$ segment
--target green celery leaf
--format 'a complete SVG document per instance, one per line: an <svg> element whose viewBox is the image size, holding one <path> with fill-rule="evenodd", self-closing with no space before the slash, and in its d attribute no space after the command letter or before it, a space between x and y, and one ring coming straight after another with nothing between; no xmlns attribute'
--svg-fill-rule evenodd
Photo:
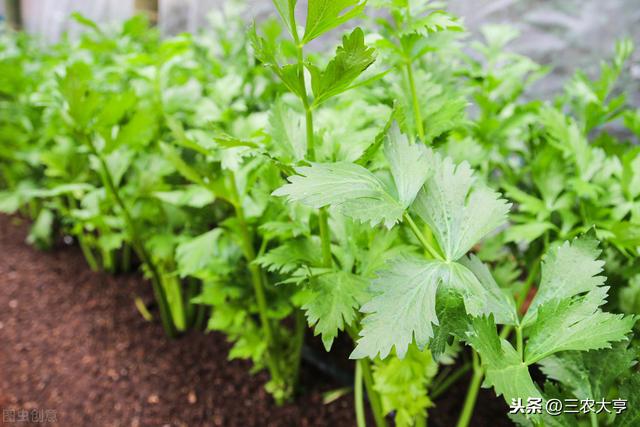
<svg viewBox="0 0 640 427"><path fill-rule="evenodd" d="M321 335L326 351L330 351L333 341L337 336L340 330L344 329L345 325L351 325L356 318L357 310L367 297L367 280L347 272L339 271L321 275L311 281L307 286L309 292L305 295L302 307L307 317L309 325L314 327L315 335Z"/></svg>
<svg viewBox="0 0 640 427"><path fill-rule="evenodd" d="M297 30L295 27L295 22L290 19L295 10L297 0L272 0L280 16L291 35Z"/></svg>
<svg viewBox="0 0 640 427"><path fill-rule="evenodd" d="M454 290L459 294L463 295L467 311L476 314L486 314L491 305L487 300L486 291L475 276L464 266L455 262L451 263L405 256L391 261L386 269L379 272L370 289L375 296L360 309L366 315L357 345L350 357L355 359L366 357L375 358L378 354L382 358L386 358L394 345L397 356L401 358L406 354L407 348L414 340L421 350L434 335L433 326L440 324L436 312L436 295L441 284L444 289Z"/></svg>
<svg viewBox="0 0 640 427"><path fill-rule="evenodd" d="M478 295L472 294L465 297L465 304L469 313L473 315L484 314L493 314L497 324L517 325L519 320L514 299L510 292L499 287L488 268L478 257L472 255L462 258L459 262L472 272L482 286L482 292ZM462 290L464 296L466 291L470 292L476 289L475 287L467 287ZM484 306L480 305L484 301Z"/></svg>
<svg viewBox="0 0 640 427"><path fill-rule="evenodd" d="M314 208L319 208L329 205L335 206L343 214L363 222L369 222L374 226L382 222L389 228L400 220L404 212L403 206L393 198L393 190L364 167L346 162L340 162L329 164L315 163L310 167L295 168L298 174L288 178L290 183L271 193L276 196L286 196L289 201L297 201Z"/></svg>
<svg viewBox="0 0 640 427"><path fill-rule="evenodd" d="M531 377L526 364L522 362L518 354L508 341L500 338L497 333L495 322L492 317L473 318L471 328L467 335L467 340L481 356L482 363L486 370L485 385L494 387L496 394L504 396L505 401L509 403L514 399L520 398L525 400L530 397L542 397L541 393L537 388Z"/></svg>
<svg viewBox="0 0 640 427"><path fill-rule="evenodd" d="M452 31L459 32L464 31L464 26L459 18L443 11L438 10L424 16L412 20L409 25L404 26L400 31L400 35L408 35L415 32L422 35L427 36L428 34L443 31Z"/></svg>
<svg viewBox="0 0 640 427"><path fill-rule="evenodd" d="M542 372L548 377L561 383L570 389L574 396L580 399L589 399L596 400L609 395L609 390L620 377L629 372L630 368L635 364L637 355L633 349L627 349L625 345L617 345L610 349L584 352L566 352L551 356L540 362Z"/></svg>
<svg viewBox="0 0 640 427"><path fill-rule="evenodd" d="M460 259L475 244L486 235L504 223L511 205L499 198L499 194L476 182L471 168L466 161L456 166L450 158L443 158L439 155L434 155L433 172L429 177L413 204L413 208L418 214L430 227L434 234L448 261L454 261Z"/></svg>
<svg viewBox="0 0 640 427"><path fill-rule="evenodd" d="M603 285L606 279L604 276L599 276L605 263L597 259L601 252L598 248L598 242L590 239L575 239L571 242L566 242L549 250L541 266L541 280L536 295L528 309L523 321L524 326L534 320L539 306L553 299L560 300L593 290Z"/></svg>
<svg viewBox="0 0 640 427"><path fill-rule="evenodd" d="M401 135L396 126L389 131L385 144L385 153L389 161L395 185L389 185L365 168L359 165L345 162L327 163L314 163L309 167L302 167L295 169L299 175L290 176L288 184L271 193L276 196L285 196L290 201L300 202L314 208L319 208L329 205L336 207L342 214L363 222L369 222L373 226L382 223L389 229L402 218L405 210L412 201L429 172L433 157L432 152L421 145L410 144L405 136Z"/></svg>
<svg viewBox="0 0 640 427"><path fill-rule="evenodd" d="M429 344L432 353L434 358L438 359L444 354L448 344L452 344L454 337L460 339L466 338L466 332L468 328L469 320L463 301L457 293L443 287L438 290L436 298L436 312L438 320L438 325L434 326L434 335Z"/></svg>
<svg viewBox="0 0 640 427"><path fill-rule="evenodd" d="M411 144L407 136L401 133L398 126L395 122L390 128L387 134L384 145L384 153L389 162L391 171L397 191L400 204L406 208L413 202L418 192L429 175L433 161L433 152L427 149L421 144Z"/></svg>
<svg viewBox="0 0 640 427"><path fill-rule="evenodd" d="M369 67L375 60L374 49L367 47L364 43L364 33L358 26L348 35L344 35L342 45L337 48L336 54L327 65L325 69L321 70L311 64L306 64L311 74L311 84L313 93L315 98L314 103L318 105L330 98L339 94L347 90L353 81Z"/></svg>
<svg viewBox="0 0 640 427"><path fill-rule="evenodd" d="M592 350L606 348L610 348L610 343L625 340L635 321L635 317L603 312L599 307L605 302L608 287L598 287L585 295L561 300L552 300L539 307L536 321L527 330L529 337L525 350L525 359L529 364L537 362L554 353L569 350Z"/></svg>
<svg viewBox="0 0 640 427"><path fill-rule="evenodd" d="M308 0L308 4L307 17L304 34L301 43L305 44L325 33L339 26L360 14L365 8L366 1L356 0Z"/></svg>
<svg viewBox="0 0 640 427"><path fill-rule="evenodd" d="M357 345L349 357L355 359L367 357L374 358L379 355L383 359L389 355L394 345L397 354L401 359L406 354L407 349L414 339L419 348L423 348L433 336L433 326L438 324L435 304L437 290L444 277L449 276L447 266L441 262L407 257L392 261L387 269L380 272L378 276L372 283L371 290L376 296L362 307L361 311L368 314L362 322L363 326Z"/></svg>
<svg viewBox="0 0 640 427"><path fill-rule="evenodd" d="M305 128L302 116L290 108L280 99L275 104L271 110L269 116L269 121L273 155L278 159L287 163L293 163L304 159L307 151L305 132Z"/></svg>
<svg viewBox="0 0 640 427"><path fill-rule="evenodd" d="M291 273L303 265L320 265L322 261L322 257L319 240L316 238L312 239L308 238L298 238L286 242L282 245L270 250L264 254L256 258L255 262L264 269L271 272L279 272L285 274Z"/></svg>

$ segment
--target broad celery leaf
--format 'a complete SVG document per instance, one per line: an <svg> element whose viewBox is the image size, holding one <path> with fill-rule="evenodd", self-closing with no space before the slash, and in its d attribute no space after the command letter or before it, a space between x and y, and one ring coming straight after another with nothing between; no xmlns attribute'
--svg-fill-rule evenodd
<svg viewBox="0 0 640 427"><path fill-rule="evenodd" d="M426 260L414 257L402 257L391 261L385 270L379 272L370 289L376 295L360 309L368 314L363 321L363 326L357 346L350 357L355 358L369 357L374 358L379 354L381 358L385 358L394 346L398 357L403 358L413 339L421 350L434 335L433 326L440 324L436 312L436 297L438 289L442 284L443 289L455 290L464 297L467 310L475 314L486 314L488 305L484 289L475 276L465 267L457 262L449 263L436 260Z"/></svg>
<svg viewBox="0 0 640 427"><path fill-rule="evenodd" d="M314 208L318 208L329 205L336 207L342 214L363 222L369 222L374 226L383 222L388 229L399 221L425 179L430 167L432 156L431 151L420 145L411 145L405 137L392 129L385 143L385 152L388 156L395 185L390 185L362 166L346 162L326 163L314 163L309 167L296 168L297 175L288 178L289 183L273 192L274 196L285 196L290 201L297 201Z"/></svg>
<svg viewBox="0 0 640 427"><path fill-rule="evenodd" d="M232 242L222 228L216 228L205 233L183 242L176 247L176 259L178 266L178 271L181 277L192 276L204 279L214 276L224 275L235 269L239 259L240 249Z"/></svg>
<svg viewBox="0 0 640 427"><path fill-rule="evenodd" d="M590 239L576 239L572 242L566 242L550 250L546 255L541 267L541 280L535 297L527 311L523 321L525 325L533 321L540 306L549 301L555 299L560 300L593 290L603 285L606 278L600 274L605 263L597 259L601 252L598 248L598 242Z"/></svg>
<svg viewBox="0 0 640 427"><path fill-rule="evenodd" d="M402 206L407 207L413 202L420 189L429 175L433 158L433 152L427 149L421 144L411 144L407 136L401 133L398 125L395 122L390 128L387 135L384 146L384 153L389 163L394 182L397 190L398 199Z"/></svg>
<svg viewBox="0 0 640 427"><path fill-rule="evenodd" d="M321 70L312 64L306 64L311 74L311 86L315 98L313 102L317 105L347 90L350 84L375 61L374 49L366 46L364 42L364 33L358 26L348 35L344 35L342 45L338 47L334 58L329 62L324 70Z"/></svg>
<svg viewBox="0 0 640 427"><path fill-rule="evenodd" d="M397 356L401 358L406 354L408 346L415 340L419 348L423 348L433 335L433 326L438 324L435 303L437 290L444 276L448 276L445 265L437 261L406 257L393 261L386 270L381 271L372 284L371 291L377 295L362 307L361 311L369 314L362 322L363 326L357 346L349 357L354 359L367 357L374 358L378 355L383 359L388 356L393 346L395 346Z"/></svg>
<svg viewBox="0 0 640 427"><path fill-rule="evenodd" d="M432 163L433 171L415 200L413 208L418 214L430 227L434 234L448 261L455 261L461 258L475 244L486 235L504 223L511 205L499 198L499 194L476 182L471 168L466 161L456 166L451 159L435 155Z"/></svg>
<svg viewBox="0 0 640 427"><path fill-rule="evenodd" d="M339 26L360 14L364 9L366 1L356 0L308 0L307 18L303 37L300 43L305 44L325 33Z"/></svg>
<svg viewBox="0 0 640 427"><path fill-rule="evenodd" d="M509 205L498 199L498 195L482 186L474 185L470 168L465 163L456 170L451 160L431 155L428 163L432 166L434 175L429 175L414 204L418 212L432 228L447 257L446 261L424 260L405 258L391 264L389 268L380 272L371 289L378 294L360 310L368 314L363 323L363 328L358 344L351 357L386 357L394 346L399 357L403 357L409 344L414 340L421 349L433 336L433 325L439 325L435 306L437 289L441 284L463 296L467 313L477 316L494 312L503 323L516 324L517 320L514 304L499 288L486 269L477 259L467 259L463 263L453 262L459 259L481 238L504 221ZM410 203L417 186L403 179L409 179L418 170L407 169L405 176L400 167L403 161L392 162L397 187L405 189L406 202ZM394 154L390 149L386 154L393 160Z"/></svg>
<svg viewBox="0 0 640 427"><path fill-rule="evenodd" d="M492 279L487 278L488 270L476 259L466 260L467 266L456 262L446 262L408 257L403 257L390 262L387 268L379 272L370 289L376 295L360 309L368 314L363 321L363 326L357 346L351 358L374 357L379 354L381 358L387 357L394 345L398 356L403 358L407 348L414 338L419 348L423 348L434 336L433 327L441 324L436 309L436 297L440 287L440 292L452 291L463 298L466 313L476 316L486 314L495 313L506 324L515 324L517 320L514 303L500 290ZM441 352L448 337L442 335L443 331L449 331L450 327L456 329L460 326L457 322L464 319L455 319L455 324L444 325L445 330L440 330L436 350L437 354ZM449 301L452 309L457 314L456 303ZM445 311L445 320L451 320ZM476 275L480 275L481 281Z"/></svg>
<svg viewBox="0 0 640 427"><path fill-rule="evenodd" d="M340 330L344 329L345 325L351 325L355 319L358 308L367 297L367 280L347 272L339 271L314 277L307 286L307 292L304 298L302 308L305 312L310 326L314 326L315 335L321 335L326 350L330 351L333 341L337 336Z"/></svg>
<svg viewBox="0 0 640 427"><path fill-rule="evenodd" d="M635 321L635 317L603 312L600 307L605 301L608 287L598 287L585 295L561 300L554 299L539 307L536 321L528 330L529 337L525 351L525 359L529 364L534 363L554 353L569 350L580 350L584 351L597 349L610 348L610 343L625 340Z"/></svg>
<svg viewBox="0 0 640 427"><path fill-rule="evenodd" d="M496 323L500 324L517 325L519 320L514 299L509 292L499 287L486 265L482 263L478 257L471 255L468 257L463 257L459 262L472 272L482 286L482 292L478 295L470 293L477 288L471 287L467 287L461 292L469 291L469 295L465 299L465 304L469 313L473 315L486 314L493 313Z"/></svg>
<svg viewBox="0 0 640 427"><path fill-rule="evenodd" d="M363 222L369 222L373 225L383 222L389 229L401 219L405 209L393 198L391 189L377 177L361 166L346 162L339 162L330 164L313 163L311 167L305 167L295 168L298 174L288 178L290 183L271 193L276 196L286 196L289 201L297 201L314 208L318 208L329 205L333 205L343 214Z"/></svg>
<svg viewBox="0 0 640 427"><path fill-rule="evenodd" d="M619 378L628 372L631 367L636 364L636 356L634 349L627 349L625 345L617 345L610 349L584 352L566 352L551 356L540 362L541 370L547 377L560 382L569 389L577 399L589 399L596 400L608 395L610 389Z"/></svg>
<svg viewBox="0 0 640 427"><path fill-rule="evenodd" d="M302 116L291 109L281 100L278 100L270 111L269 118L270 131L274 155L280 160L289 163L297 162L304 159L307 151L304 123L303 124Z"/></svg>
<svg viewBox="0 0 640 427"><path fill-rule="evenodd" d="M290 273L296 270L302 265L320 265L322 258L320 246L320 242L316 239L302 238L289 240L282 245L270 250L266 253L256 258L255 262L264 269L271 272L279 272L285 274Z"/></svg>
<svg viewBox="0 0 640 427"><path fill-rule="evenodd" d="M526 364L522 361L517 352L508 341L502 339L498 336L495 323L492 316L473 319L471 328L467 335L467 340L481 356L482 363L486 370L485 385L494 387L497 396L503 395L507 403L516 398L543 397L535 385L531 377Z"/></svg>

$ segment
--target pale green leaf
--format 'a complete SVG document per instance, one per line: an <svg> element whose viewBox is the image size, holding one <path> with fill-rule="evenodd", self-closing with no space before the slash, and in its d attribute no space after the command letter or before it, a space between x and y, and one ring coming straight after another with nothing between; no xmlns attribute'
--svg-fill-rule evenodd
<svg viewBox="0 0 640 427"><path fill-rule="evenodd" d="M414 258L402 258L392 262L386 270L381 271L372 284L371 292L377 295L362 307L361 311L368 314L362 322L363 325L357 345L350 357L354 359L367 357L374 358L379 355L383 359L388 356L394 346L397 355L401 358L405 356L408 346L415 340L419 348L423 348L433 336L433 326L438 324L435 307L437 289L444 277L448 276L447 266L441 262Z"/></svg>
<svg viewBox="0 0 640 427"><path fill-rule="evenodd" d="M393 191L388 186L364 167L346 162L339 162L330 164L313 163L311 167L302 167L295 169L298 174L288 178L289 184L278 189L271 194L278 196L284 196L290 201L300 202L314 208L319 208L330 205L334 206L343 214L363 222L370 222L373 226L382 222L389 228L401 219L405 209L392 197Z"/></svg>
<svg viewBox="0 0 640 427"><path fill-rule="evenodd" d="M309 325L314 327L315 334L320 335L326 350L330 351L333 341L344 327L352 324L356 317L358 308L367 297L367 281L360 277L346 272L335 272L322 275L312 280L307 287L309 292L302 306L308 319Z"/></svg>
<svg viewBox="0 0 640 427"><path fill-rule="evenodd" d="M413 202L418 192L429 175L433 161L433 152L421 144L411 144L407 136L401 133L398 126L395 122L388 131L384 146L384 150L385 156L389 162L391 171L397 191L400 204L406 208Z"/></svg>
<svg viewBox="0 0 640 427"><path fill-rule="evenodd" d="M428 350L418 350L415 346L411 346L405 358L391 357L385 360L376 360L373 370L374 387L380 396L384 414L394 414L395 425L399 427L406 427L413 426L416 418L421 416L425 417L427 413L426 409L434 405L428 395L428 387L438 370L438 366Z"/></svg>
<svg viewBox="0 0 640 427"><path fill-rule="evenodd" d="M632 349L627 349L625 345L617 345L610 349L584 352L566 352L551 356L541 361L540 366L542 371L547 377L560 382L565 386L570 389L574 396L580 399L589 399L596 400L608 395L611 388L619 377L628 373L630 368L636 363L636 352Z"/></svg>
<svg viewBox="0 0 640 427"><path fill-rule="evenodd" d="M272 141L273 153L279 160L289 163L297 162L304 159L307 151L305 127L301 114L294 111L290 108L281 100L278 100L270 111L269 119L270 131Z"/></svg>
<svg viewBox="0 0 640 427"><path fill-rule="evenodd" d="M347 90L353 81L369 67L375 60L374 49L367 47L364 43L364 32L358 27L353 30L351 34L344 36L342 45L337 48L336 55L329 62L323 71L311 64L306 65L311 75L311 84L314 97L314 104L318 105L330 98L339 94Z"/></svg>
<svg viewBox="0 0 640 427"><path fill-rule="evenodd" d="M255 262L264 269L271 272L279 272L285 274L293 272L303 265L320 265L322 258L320 242L316 239L302 238L290 240L279 246L256 258Z"/></svg>
<svg viewBox="0 0 640 427"><path fill-rule="evenodd" d="M606 278L599 275L605 263L597 259L601 252L598 248L598 241L586 239L576 239L572 242L566 242L549 250L541 265L541 280L536 295L528 309L522 324L528 324L534 320L539 306L553 299L560 300L593 290L603 285Z"/></svg>
<svg viewBox="0 0 640 427"><path fill-rule="evenodd" d="M539 307L536 322L527 330L529 337L525 350L525 359L529 364L534 363L556 352L571 350L579 350L583 351L610 348L610 343L625 340L635 321L635 317L603 312L599 308L604 302L608 287L599 287L584 296L569 298L560 301L552 300Z"/></svg>
<svg viewBox="0 0 640 427"><path fill-rule="evenodd" d="M303 38L301 42L305 44L325 33L337 27L359 15L364 9L366 1L356 0L308 0L307 19Z"/></svg>
<svg viewBox="0 0 640 427"><path fill-rule="evenodd" d="M420 217L429 225L442 249L447 260L452 261L458 260L486 235L501 225L506 221L506 217L511 205L499 198L499 194L476 182L471 169L466 162L456 166L449 158L443 158L439 155L434 155L433 170L412 206Z"/></svg>
<svg viewBox="0 0 640 427"><path fill-rule="evenodd" d="M473 315L486 314L493 314L497 324L517 325L519 320L516 308L515 302L510 292L499 287L486 265L482 263L478 257L471 255L468 257L463 257L459 262L472 272L478 280L482 287L482 291L480 295L469 295L465 300L465 304L469 313ZM477 307L474 311L472 304L479 304L484 301L484 306ZM466 289L472 291L476 288L467 286Z"/></svg>
<svg viewBox="0 0 640 427"><path fill-rule="evenodd" d="M168 191L159 191L154 193L154 196L160 200L167 203L178 206L185 206L201 208L210 204L215 200L215 198L211 191L197 185L186 185L179 189Z"/></svg>
<svg viewBox="0 0 640 427"><path fill-rule="evenodd" d="M530 397L543 397L531 377L526 364L522 362L518 354L509 342L499 337L492 317L473 318L471 328L467 335L467 341L479 353L486 373L484 385L494 387L497 396L503 395L506 402L510 403L513 398L520 398L525 400Z"/></svg>

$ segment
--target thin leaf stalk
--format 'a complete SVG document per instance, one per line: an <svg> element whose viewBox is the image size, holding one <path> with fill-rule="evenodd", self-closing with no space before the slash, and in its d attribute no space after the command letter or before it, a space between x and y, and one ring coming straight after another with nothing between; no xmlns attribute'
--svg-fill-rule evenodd
<svg viewBox="0 0 640 427"><path fill-rule="evenodd" d="M358 361L355 368L354 389L354 396L356 417L357 427L366 427L366 421L364 409L363 377L362 370L362 364Z"/></svg>
<svg viewBox="0 0 640 427"><path fill-rule="evenodd" d="M81 233L77 233L76 237L84 257L88 264L91 270L95 272L99 270L99 266L91 248L87 242L85 236ZM70 209L77 209L77 204L75 199L70 194L67 197L68 204Z"/></svg>
<svg viewBox="0 0 640 427"><path fill-rule="evenodd" d="M376 427L386 427L387 425L382 406L382 402L379 393L375 390L373 378L370 359L364 358L356 360L356 369L359 364L362 371L363 379L366 392L375 421ZM353 326L346 326L346 331L355 343L357 340L358 334Z"/></svg>
<svg viewBox="0 0 640 427"><path fill-rule="evenodd" d="M435 259L442 261L445 259L436 250L427 240L422 232L416 224L408 212L405 212L404 217L405 222L409 225L412 231L427 252Z"/></svg>
<svg viewBox="0 0 640 427"><path fill-rule="evenodd" d="M406 65L405 65L408 83L411 95L416 129L419 137L423 143L425 138L424 128L420 104L417 93L411 55L407 55ZM411 22L411 2L406 2L406 16L407 22Z"/></svg>
<svg viewBox="0 0 640 427"><path fill-rule="evenodd" d="M425 135L421 109L416 87L412 63L408 59L406 66L406 70L409 87L411 95L414 115L414 119L417 132L419 137L423 143L425 139Z"/></svg>
<svg viewBox="0 0 640 427"><path fill-rule="evenodd" d="M175 337L176 332L166 294L162 284L162 279L156 265L144 246L138 229L128 209L116 188L114 179L103 156L99 153L88 135L83 134L83 139L91 152L99 161L101 168L101 178L106 189L109 193L122 212L127 227L131 236L134 249L142 261L147 267L152 275L151 279L154 296L159 306L161 321L166 334L171 337Z"/></svg>
<svg viewBox="0 0 640 427"><path fill-rule="evenodd" d="M247 262L256 299L261 327L267 344L267 355L266 360L268 369L272 378L275 383L282 384L283 379L278 362L278 352L274 340L274 336L268 316L268 310L264 277L263 273L258 265L254 263L256 256L253 239L240 198L236 183L234 174L232 173L229 178L231 190L233 194L233 205L240 228L241 237L244 255Z"/></svg>
<svg viewBox="0 0 640 427"><path fill-rule="evenodd" d="M480 386L484 376L484 373L480 364L478 355L475 350L472 350L473 364L473 373L470 385L467 391L463 409L456 425L458 427L468 427L470 422L477 399Z"/></svg>
<svg viewBox="0 0 640 427"><path fill-rule="evenodd" d="M442 380L438 385L434 387L430 394L431 399L435 399L444 393L447 389L461 378L465 374L471 369L472 365L467 362L459 368L449 375L446 376L446 379Z"/></svg>
<svg viewBox="0 0 640 427"><path fill-rule="evenodd" d="M377 427L386 427L387 425L382 407L380 396L375 389L370 360L366 358L357 360L361 365L361 367L365 386L374 418Z"/></svg>

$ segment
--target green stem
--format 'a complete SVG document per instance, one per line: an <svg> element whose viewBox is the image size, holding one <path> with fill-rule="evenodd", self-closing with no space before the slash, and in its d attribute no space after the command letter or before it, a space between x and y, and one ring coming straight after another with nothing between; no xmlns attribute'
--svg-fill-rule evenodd
<svg viewBox="0 0 640 427"><path fill-rule="evenodd" d="M306 86L304 70L304 53L296 29L292 28L293 37L297 47L296 51L297 57L298 75L300 86L305 93L300 96L305 112L306 141L307 145L307 156L310 161L315 161L316 157L313 118L313 110L306 92ZM328 216L326 206L320 209L318 216L322 249L323 263L323 267L331 267L332 263L331 244L331 235L328 223ZM292 11L290 18L293 26L295 27L295 18Z"/></svg>
<svg viewBox="0 0 640 427"><path fill-rule="evenodd" d="M131 269L131 247L126 243L125 242L122 250L121 271L124 272L129 272Z"/></svg>
<svg viewBox="0 0 640 427"><path fill-rule="evenodd" d="M359 359L355 362L361 365L364 383L372 412L377 427L386 427L386 422L382 406L381 399L377 391L375 390L373 376L371 370L370 360L365 358L366 359ZM358 334L354 326L346 326L346 331L354 342L356 342L358 338Z"/></svg>
<svg viewBox="0 0 640 427"><path fill-rule="evenodd" d="M411 62L408 60L406 67L407 75L412 99L414 114L414 119L416 123L416 127L418 135L420 140L424 142L425 136L421 111L415 83L414 75Z"/></svg>
<svg viewBox="0 0 640 427"><path fill-rule="evenodd" d="M233 204L240 228L244 255L248 264L255 296L257 304L261 326L264 334L268 350L267 355L267 363L271 376L275 383L281 384L283 379L278 364L277 350L275 347L274 337L268 316L267 302L265 288L264 277L259 266L254 263L256 257L255 250L253 246L253 238L248 225L233 173L230 177L230 185L234 202Z"/></svg>
<svg viewBox="0 0 640 427"><path fill-rule="evenodd" d="M374 383L369 359L365 358L357 361L362 364L362 372L365 386L374 418L377 427L386 427L387 425L381 403L380 396L374 388Z"/></svg>
<svg viewBox="0 0 640 427"><path fill-rule="evenodd" d="M362 368L362 364L357 360L355 370L354 387L354 391L355 409L356 415L357 427L366 427L366 422L364 408L363 380Z"/></svg>
<svg viewBox="0 0 640 427"><path fill-rule="evenodd" d="M91 271L97 272L99 269L97 261L90 247L88 246L84 237L82 234L78 234L77 236L80 247L85 259L90 267Z"/></svg>
<svg viewBox="0 0 640 427"><path fill-rule="evenodd" d="M473 352L473 373L472 378L465 400L462 412L457 423L456 427L467 427L470 422L476 402L478 393L483 377L483 372L479 362L479 358L474 349Z"/></svg>
<svg viewBox="0 0 640 427"><path fill-rule="evenodd" d="M435 399L444 393L450 386L456 382L465 374L471 369L471 364L467 362L465 364L450 375L449 375L430 393L430 398Z"/></svg>
<svg viewBox="0 0 640 427"><path fill-rule="evenodd" d="M599 427L599 424L596 412L592 411L589 412L590 416L590 419L591 427Z"/></svg>
<svg viewBox="0 0 640 427"><path fill-rule="evenodd" d="M91 152L98 160L101 166L101 178L106 189L110 194L122 212L123 216L131 237L133 246L141 260L148 268L152 277L151 281L154 295L159 307L163 327L167 335L171 337L175 336L176 332L168 305L167 297L163 288L161 277L156 267L146 249L131 215L129 211L117 190L111 173L105 160L98 152L93 143L88 135L84 134L84 138Z"/></svg>
<svg viewBox="0 0 640 427"><path fill-rule="evenodd" d="M296 309L295 316L295 328L292 361L293 367L291 371L292 387L293 392L297 389L297 385L299 377L299 372L301 360L302 349L304 342L304 338L307 324L303 310Z"/></svg>
<svg viewBox="0 0 640 427"><path fill-rule="evenodd" d="M518 296L516 303L516 311L519 313L529 293L534 281L537 276L540 266L540 257L538 257L527 277L520 293ZM507 325L502 328L500 334L500 338L505 339L509 336L513 328L513 325Z"/></svg>
<svg viewBox="0 0 640 427"><path fill-rule="evenodd" d="M418 239L422 245L432 257L441 261L444 261L444 259L433 247L425 238L423 234L415 223L411 217L408 212L405 212L404 217L405 220L409 225L415 235Z"/></svg>
<svg viewBox="0 0 640 427"><path fill-rule="evenodd" d="M86 239L83 233L84 231L84 227L82 227L82 230L76 235L79 245L84 256L91 270L95 272L99 270L98 263L90 247L87 243ZM68 195L67 200L70 210L77 209L77 205L76 201L72 195Z"/></svg>
<svg viewBox="0 0 640 427"><path fill-rule="evenodd" d="M328 215L326 207L320 209L318 215L321 241L323 262L323 266L329 268L332 266L331 238L330 231L328 223Z"/></svg>

